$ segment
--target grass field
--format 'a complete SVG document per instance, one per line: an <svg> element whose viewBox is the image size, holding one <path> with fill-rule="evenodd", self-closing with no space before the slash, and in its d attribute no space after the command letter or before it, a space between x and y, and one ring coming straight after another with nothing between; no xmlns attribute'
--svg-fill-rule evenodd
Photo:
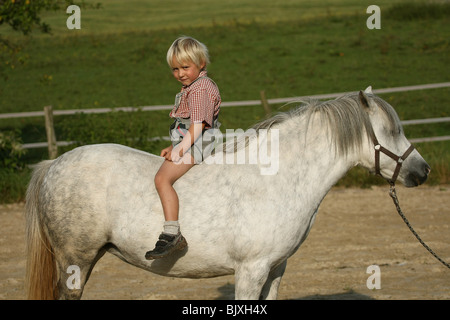
<svg viewBox="0 0 450 320"><path fill-rule="evenodd" d="M13 36L24 46L22 53L26 62L7 72L9 79L0 83L1 92L0 111L5 112L39 110L45 105L52 104L55 109L135 106L171 103L180 86L172 77L165 61L165 54L172 41L181 34L189 34L208 44L212 60L210 74L220 86L223 101L258 99L260 90L266 90L267 97L272 98L356 90L371 84L375 88L447 81L448 77L450 28L448 15L435 19L418 19L412 20L396 19L389 9L395 1L381 1L382 30L369 30L366 26L366 5L358 1L286 1L276 5L271 1L259 1L257 6L251 1L229 1L207 6L204 1L193 1L188 8L178 8L178 1L108 1L103 4L104 9L87 9L82 11L82 30L68 30L65 25L66 13L53 13L47 18L54 31L53 36L36 33L27 39L18 34Z"/></svg>
<svg viewBox="0 0 450 320"><path fill-rule="evenodd" d="M42 110L44 105L51 105L56 109L101 108L170 104L180 85L172 77L165 60L166 51L175 38L183 34L194 36L209 46L212 63L208 68L209 74L219 85L223 101L259 99L259 92L264 89L268 98L276 98L358 90L370 86L380 88L450 81L450 3L436 1L432 4L414 1L377 1L381 10L381 30L369 30L366 26L368 1L351 0L335 1L290 0L279 2L270 1L232 0L218 1L194 0L182 6L179 1L128 1L104 0L101 9L82 9L80 30L68 30L66 26L67 13L63 12L46 13L43 18L52 26L52 35L34 33L29 37L14 33L2 25L0 33L23 48L18 56L24 63L16 63L14 68L6 71L7 79L0 79L0 113ZM170 121L166 111L127 114L115 113L104 115L57 117L55 123L58 140L81 139L87 143L112 142L130 144L128 138L141 138L131 146L155 153L159 152L161 142L144 143L145 138L165 135ZM401 120L450 116L450 89L429 90L380 95L395 107ZM449 183L450 142L418 143L419 150L433 168L430 183ZM246 128L265 117L262 107L223 108L221 115L222 128ZM46 141L42 118L0 120L0 129L4 131L19 129L24 142ZM449 123L404 127L409 138L450 134ZM367 185L376 181L356 169L342 183L346 185ZM45 149L29 150L25 160L32 163L47 157Z"/></svg>
<svg viewBox="0 0 450 320"><path fill-rule="evenodd" d="M150 0L146 1L136 0L102 0L95 1L89 0L85 3L92 4L101 3L101 10L82 9L82 27L79 33L84 35L89 34L119 34L131 32L175 30L182 30L189 28L224 26L229 26L237 23L242 24L256 23L261 24L269 24L286 21L308 21L328 17L345 15L357 13L365 13L366 8L370 5L371 1L351 0L325 0L321 1L309 0L285 0L281 1L259 0L225 0L221 1L201 0L192 0L187 4L174 0ZM66 21L68 14L51 12L43 15L43 20L50 24L54 35L67 35ZM398 0L391 1L387 0L376 1L381 8L403 2Z"/></svg>

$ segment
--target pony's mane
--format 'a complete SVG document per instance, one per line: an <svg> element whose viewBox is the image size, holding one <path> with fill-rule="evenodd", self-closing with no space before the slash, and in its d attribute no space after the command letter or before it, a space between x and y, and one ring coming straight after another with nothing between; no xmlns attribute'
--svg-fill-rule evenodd
<svg viewBox="0 0 450 320"><path fill-rule="evenodd" d="M291 103L300 103L300 106L286 112L282 112L275 115L254 125L252 128L257 131L260 129L268 129L281 124L291 119L303 116L306 117L306 131L311 124L312 115L319 115L321 123L325 125L324 130L328 130L328 135L332 137L336 150L337 154L347 155L349 151L360 148L363 142L364 132L366 132L369 137L373 136L373 129L367 112L361 104L358 93L351 93L335 99L321 102L317 100L300 100ZM394 109L386 102L382 99L372 94L367 94L384 112L387 119L386 127L394 135L399 134L402 130L399 118Z"/></svg>

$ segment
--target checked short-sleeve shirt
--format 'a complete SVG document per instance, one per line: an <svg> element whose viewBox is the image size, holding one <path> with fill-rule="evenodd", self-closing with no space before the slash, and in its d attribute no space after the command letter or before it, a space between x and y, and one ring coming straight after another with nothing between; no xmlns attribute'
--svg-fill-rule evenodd
<svg viewBox="0 0 450 320"><path fill-rule="evenodd" d="M168 116L174 118L190 118L191 123L199 123L206 122L206 128L211 128L218 115L220 108L221 99L218 87L211 79L207 77L207 71L201 71L198 78L188 86L183 86L181 90L181 97L178 108L176 104Z"/></svg>

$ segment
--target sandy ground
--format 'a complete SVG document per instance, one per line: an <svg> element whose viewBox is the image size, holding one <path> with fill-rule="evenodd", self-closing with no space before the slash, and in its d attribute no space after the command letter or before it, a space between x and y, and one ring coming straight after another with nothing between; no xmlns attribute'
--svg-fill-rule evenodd
<svg viewBox="0 0 450 320"><path fill-rule="evenodd" d="M386 186L367 189L352 189L334 188L326 197L320 208L316 221L308 238L296 253L288 261L288 266L280 286L278 299L379 299L386 300L411 299L450 300L450 271L423 248L406 226L396 211ZM180 279L158 276L127 264L108 253L96 264L82 299L234 299L234 277L230 276L208 279ZM397 191L402 209L412 225L427 244L445 261L450 262L450 186L421 187L409 189L398 186ZM25 254L23 204L0 205L0 299L24 299ZM381 289L369 289L366 283L371 274L367 273L369 265L378 265Z"/></svg>

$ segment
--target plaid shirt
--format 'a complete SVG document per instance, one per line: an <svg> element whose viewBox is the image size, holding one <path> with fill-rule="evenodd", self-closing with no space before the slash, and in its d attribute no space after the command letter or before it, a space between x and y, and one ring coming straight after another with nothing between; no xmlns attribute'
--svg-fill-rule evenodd
<svg viewBox="0 0 450 320"><path fill-rule="evenodd" d="M191 123L199 123L206 122L206 128L211 128L215 119L217 118L220 108L221 99L218 87L211 79L207 77L207 71L201 71L198 78L188 86L183 86L181 90L182 96L178 107L175 105L169 116L173 118L179 117L180 118L190 118Z"/></svg>

